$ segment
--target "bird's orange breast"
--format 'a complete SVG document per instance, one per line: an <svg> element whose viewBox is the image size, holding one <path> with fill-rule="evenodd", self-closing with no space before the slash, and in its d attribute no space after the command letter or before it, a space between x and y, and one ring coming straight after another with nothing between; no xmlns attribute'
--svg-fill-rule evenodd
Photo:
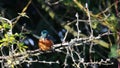
<svg viewBox="0 0 120 68"><path fill-rule="evenodd" d="M53 44L53 42L52 41L47 39L43 40L40 39L38 44L40 49L43 51L45 51L50 50Z"/></svg>

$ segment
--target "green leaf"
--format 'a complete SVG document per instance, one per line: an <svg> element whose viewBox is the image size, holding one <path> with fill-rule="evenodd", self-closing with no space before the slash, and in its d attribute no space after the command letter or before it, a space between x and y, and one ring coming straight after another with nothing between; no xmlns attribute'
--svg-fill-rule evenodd
<svg viewBox="0 0 120 68"><path fill-rule="evenodd" d="M109 44L106 42L102 40L93 40L93 42L94 42L101 45L102 46L106 48L109 48Z"/></svg>
<svg viewBox="0 0 120 68"><path fill-rule="evenodd" d="M3 26L5 29L10 29L10 25L8 23L4 23Z"/></svg>
<svg viewBox="0 0 120 68"><path fill-rule="evenodd" d="M98 22L92 22L92 24L91 24L93 29L96 29L98 24Z"/></svg>
<svg viewBox="0 0 120 68"><path fill-rule="evenodd" d="M20 52L23 52L27 49L25 48L29 48L23 44L25 43L22 43L18 41L17 44Z"/></svg>
<svg viewBox="0 0 120 68"><path fill-rule="evenodd" d="M2 29L2 26L0 24L0 29Z"/></svg>
<svg viewBox="0 0 120 68"><path fill-rule="evenodd" d="M112 45L111 50L111 51L109 54L110 59L112 57L117 57L117 45Z"/></svg>

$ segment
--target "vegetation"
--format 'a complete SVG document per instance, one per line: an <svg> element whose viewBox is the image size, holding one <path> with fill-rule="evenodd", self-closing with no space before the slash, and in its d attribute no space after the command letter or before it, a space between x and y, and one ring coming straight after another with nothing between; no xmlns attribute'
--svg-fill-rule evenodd
<svg viewBox="0 0 120 68"><path fill-rule="evenodd" d="M0 0L0 59L1 67L3 68L7 67L8 68L87 68L117 68L118 66L118 62L120 62L120 26L119 28L120 22L119 20L120 16L120 12L119 14L120 8L117 6L120 6L120 1L116 0L23 0L25 1L19 0ZM52 36L52 40L54 41L53 49L49 51L41 51L38 47L38 42L40 35L40 31L45 30L49 31L50 35Z"/></svg>

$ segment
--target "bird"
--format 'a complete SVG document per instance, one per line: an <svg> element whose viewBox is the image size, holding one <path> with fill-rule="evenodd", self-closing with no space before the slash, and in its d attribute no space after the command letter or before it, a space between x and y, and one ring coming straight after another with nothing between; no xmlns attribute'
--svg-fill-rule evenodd
<svg viewBox="0 0 120 68"><path fill-rule="evenodd" d="M38 42L39 49L43 51L47 51L51 50L54 43L53 42L51 38L50 40L50 36L48 31L47 30L43 30L42 32L41 30L41 35Z"/></svg>

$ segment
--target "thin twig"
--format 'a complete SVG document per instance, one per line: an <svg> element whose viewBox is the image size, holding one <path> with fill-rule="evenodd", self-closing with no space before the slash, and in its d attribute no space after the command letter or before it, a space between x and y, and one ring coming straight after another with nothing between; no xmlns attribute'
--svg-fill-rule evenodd
<svg viewBox="0 0 120 68"><path fill-rule="evenodd" d="M17 22L18 22L20 18L26 16L26 13L25 13L30 4L31 4L32 0L29 0L29 1L22 11L20 14L19 12L19 16L17 16L15 21L13 23L13 28Z"/></svg>

